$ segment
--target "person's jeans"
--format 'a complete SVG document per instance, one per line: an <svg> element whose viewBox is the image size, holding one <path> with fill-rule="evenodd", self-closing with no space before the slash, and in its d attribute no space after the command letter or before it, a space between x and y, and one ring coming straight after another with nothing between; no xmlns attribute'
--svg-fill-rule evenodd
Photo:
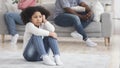
<svg viewBox="0 0 120 68"><path fill-rule="evenodd" d="M32 35L32 36L27 45L25 49L23 54L24 58L28 61L40 61L43 59L39 57L42 57L43 55L47 55L50 49L50 47L54 55L59 55L60 54L59 51L58 44L57 40L51 37L47 36L42 39L42 38L43 37L39 36Z"/></svg>
<svg viewBox="0 0 120 68"><path fill-rule="evenodd" d="M13 37L16 33L17 34L16 28L16 24L23 25L23 22L19 13L17 13L13 12L15 13L9 12L4 15L5 19L5 20L9 34L11 34Z"/></svg>
<svg viewBox="0 0 120 68"><path fill-rule="evenodd" d="M81 34L83 36L83 40L86 40L87 39L87 35L85 31L84 30L85 27L89 25L91 21L81 21L79 17L76 15L71 14L67 13L65 13L58 15L54 20L56 25L64 27L67 27L74 26L77 32Z"/></svg>

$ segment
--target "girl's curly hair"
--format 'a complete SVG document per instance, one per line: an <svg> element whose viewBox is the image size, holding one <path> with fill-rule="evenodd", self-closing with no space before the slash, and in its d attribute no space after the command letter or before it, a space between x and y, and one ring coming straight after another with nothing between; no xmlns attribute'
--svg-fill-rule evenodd
<svg viewBox="0 0 120 68"><path fill-rule="evenodd" d="M43 16L44 14L47 19L49 15L50 17L50 12L48 10L41 6L31 6L33 7L28 7L22 11L20 15L21 15L22 21L25 23L23 24L28 24L26 23L31 22L31 18L34 13L38 11L39 12L40 12Z"/></svg>

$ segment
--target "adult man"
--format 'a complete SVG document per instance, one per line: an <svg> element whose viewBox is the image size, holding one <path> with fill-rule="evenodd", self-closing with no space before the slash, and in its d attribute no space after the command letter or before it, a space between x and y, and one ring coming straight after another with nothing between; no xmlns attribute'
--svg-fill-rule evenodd
<svg viewBox="0 0 120 68"><path fill-rule="evenodd" d="M74 26L74 27L79 34L82 35L83 39L88 46L96 46L97 44L90 40L87 35L85 31L84 32L84 28L88 25L89 25L92 20L94 15L93 14L93 13L87 4L82 0L56 0L55 7L56 5L55 12L55 20L54 18L55 24L56 24L60 26L66 27L70 26ZM76 10L72 9L72 7L76 7L77 6L81 6L85 8L85 11L83 12L77 12Z"/></svg>

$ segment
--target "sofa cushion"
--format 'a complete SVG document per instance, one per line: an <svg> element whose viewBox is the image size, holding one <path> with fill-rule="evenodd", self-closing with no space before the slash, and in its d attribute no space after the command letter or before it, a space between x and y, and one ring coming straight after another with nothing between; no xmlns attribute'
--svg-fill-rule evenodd
<svg viewBox="0 0 120 68"><path fill-rule="evenodd" d="M101 22L96 22L98 23L94 22L92 22L85 28L85 32L89 33L93 33L91 32L96 33L102 32L101 31Z"/></svg>
<svg viewBox="0 0 120 68"><path fill-rule="evenodd" d="M16 30L19 31L25 31L25 25L16 25Z"/></svg>

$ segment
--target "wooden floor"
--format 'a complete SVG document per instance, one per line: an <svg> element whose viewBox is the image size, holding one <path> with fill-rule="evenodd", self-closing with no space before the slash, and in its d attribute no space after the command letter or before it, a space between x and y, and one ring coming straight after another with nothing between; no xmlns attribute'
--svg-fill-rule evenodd
<svg viewBox="0 0 120 68"><path fill-rule="evenodd" d="M120 42L119 41L120 35L113 35L111 38L111 45L109 47L104 45L104 41L102 40L105 40L101 38L101 39L96 38L92 38L92 40L96 42L97 44L98 42L98 46L96 47L90 47L86 46L84 42L81 40L79 42L77 41L78 42L70 41L72 42L68 41L64 42L60 41L59 44L60 49L61 53L72 53L76 54L74 53L79 54L97 54L101 55L99 54L104 55L110 55L111 57L110 67L108 68L118 68L119 64L120 57L119 53L120 55L120 45L119 47ZM8 36L5 37L5 41L4 43L0 42L0 51L14 51L14 48L11 47L10 42L10 37ZM21 37L18 42L17 47L18 45L17 51L21 51L22 49L22 39L21 41L22 37ZM72 38L68 38L69 40ZM1 37L0 39L1 41Z"/></svg>
<svg viewBox="0 0 120 68"><path fill-rule="evenodd" d="M84 42L81 40L79 42L77 39L65 38L70 41L68 41L62 42L66 39L64 38L59 38L60 42L59 40L59 45L61 53L66 53L70 54L68 53L81 54L96 54L103 55L107 55L111 56L111 60L109 66L109 68L119 68L120 60L120 40L119 42L120 38L120 32L116 32L120 30L119 27L120 27L119 25L120 23L117 23L114 25L118 27L114 27L115 30L113 31L115 31L111 38L111 43L109 47L104 45L104 39L100 38L99 39L97 38L92 38L92 40L96 42L97 44L98 42L98 46L96 47L90 47L86 46ZM0 52L5 51L15 51L10 44L10 36L8 35L6 36L5 37L5 41L3 44L0 36ZM18 42L17 45L18 49L17 47L17 51L21 51L22 49L22 37L20 37ZM75 41L76 39L77 41Z"/></svg>

